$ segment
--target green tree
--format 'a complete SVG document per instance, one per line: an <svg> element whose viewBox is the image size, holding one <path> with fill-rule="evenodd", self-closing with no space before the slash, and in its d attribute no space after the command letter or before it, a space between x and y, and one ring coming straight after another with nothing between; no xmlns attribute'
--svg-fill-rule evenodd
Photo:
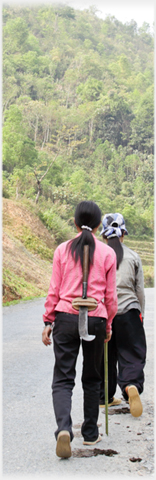
<svg viewBox="0 0 156 480"><path fill-rule="evenodd" d="M22 115L19 109L16 105L11 105L9 110L5 113L5 122L3 130L3 161L4 169L9 172L13 171L14 167L19 166L17 167L23 168L24 165L28 165L33 164L36 160L38 155L34 144L25 134Z"/></svg>
<svg viewBox="0 0 156 480"><path fill-rule="evenodd" d="M130 124L132 125L131 144L135 150L137 149L143 152L153 153L154 149L154 127L153 129L154 121L154 96L153 85L148 88L143 96L137 109L135 117Z"/></svg>
<svg viewBox="0 0 156 480"><path fill-rule="evenodd" d="M80 84L77 88L77 93L79 94L83 101L94 101L98 99L102 90L102 81L97 81L99 80L90 77L85 83L86 84Z"/></svg>
<svg viewBox="0 0 156 480"><path fill-rule="evenodd" d="M16 53L20 51L23 52L27 49L27 45L26 43L28 36L28 30L27 25L24 19L25 18L16 17L18 18L13 19L9 19L3 29L4 37L4 41L3 46L4 44L4 50L7 55L9 55L13 53Z"/></svg>
<svg viewBox="0 0 156 480"><path fill-rule="evenodd" d="M41 186L40 205L47 209L56 206L58 212L64 209L65 220L69 222L76 204L81 198L93 198L101 207L103 212L126 207L133 208L143 228L142 219L147 223L144 212L148 212L150 226L153 221L153 198L154 192L153 169L153 157L154 92L153 88L154 80L153 56L154 50L154 38L146 24L140 30L134 21L125 24L110 16L103 20L97 17L95 7L82 11L72 10L70 6L53 5L5 6L3 10L4 19L3 34L3 95L4 117L3 143L4 161L4 195L37 199L39 185ZM25 173L25 188L23 172Z"/></svg>

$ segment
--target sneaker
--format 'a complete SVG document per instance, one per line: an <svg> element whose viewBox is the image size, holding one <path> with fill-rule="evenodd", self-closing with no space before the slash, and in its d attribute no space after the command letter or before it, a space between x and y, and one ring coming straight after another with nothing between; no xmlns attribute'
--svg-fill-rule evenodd
<svg viewBox="0 0 156 480"><path fill-rule="evenodd" d="M108 403L109 408L111 406L115 406L120 405L121 401L121 400L114 397L113 398L112 402ZM101 407L105 407L105 404L102 404L101 401L99 406Z"/></svg>
<svg viewBox="0 0 156 480"><path fill-rule="evenodd" d="M143 411L143 407L140 398L139 393L136 386L132 385L125 387L125 390L128 396L128 399L130 407L130 414L131 412L132 416L137 417L141 416L141 415Z"/></svg>
<svg viewBox="0 0 156 480"><path fill-rule="evenodd" d="M65 458L69 458L71 455L70 437L70 433L68 431L64 430L62 431L60 431L57 438L56 454L58 457Z"/></svg>
<svg viewBox="0 0 156 480"><path fill-rule="evenodd" d="M102 440L101 436L99 435L97 439L94 441L93 442L89 441L86 440L86 442L84 439L83 444L84 445L94 445Z"/></svg>

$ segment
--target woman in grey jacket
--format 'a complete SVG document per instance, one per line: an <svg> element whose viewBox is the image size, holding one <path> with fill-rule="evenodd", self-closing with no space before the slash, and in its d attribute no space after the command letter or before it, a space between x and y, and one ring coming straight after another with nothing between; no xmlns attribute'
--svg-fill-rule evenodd
<svg viewBox="0 0 156 480"><path fill-rule="evenodd" d="M101 233L109 246L115 250L117 258L117 270L116 274L118 305L118 310L112 325L112 337L108 349L108 373L109 377L108 384L108 396L112 399L115 392L117 383L120 387L124 398L129 401L131 414L135 417L139 417L143 410L141 401L139 395L143 392L144 376L144 369L146 358L146 341L143 323L145 303L143 273L141 260L138 254L123 244L124 235L128 235L123 216L118 213L105 215L102 222L103 227ZM104 403L103 388L104 375L102 363L101 370L101 379L102 377L101 391L102 403ZM117 361L118 363L118 376L117 373Z"/></svg>

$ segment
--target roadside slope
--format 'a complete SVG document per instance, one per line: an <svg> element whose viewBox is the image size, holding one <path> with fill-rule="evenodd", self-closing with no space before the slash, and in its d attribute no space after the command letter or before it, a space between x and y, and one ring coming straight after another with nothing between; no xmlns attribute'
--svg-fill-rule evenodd
<svg viewBox="0 0 156 480"><path fill-rule="evenodd" d="M53 253L56 245L52 237L37 215L31 213L28 207L16 201L8 199L3 199L3 301L4 303L16 300L38 296L45 296L48 291L52 268L52 263Z"/></svg>

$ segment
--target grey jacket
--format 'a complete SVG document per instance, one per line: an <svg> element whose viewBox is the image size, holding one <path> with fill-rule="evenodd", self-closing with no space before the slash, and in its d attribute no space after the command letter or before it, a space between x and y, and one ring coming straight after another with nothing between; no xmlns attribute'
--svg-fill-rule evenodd
<svg viewBox="0 0 156 480"><path fill-rule="evenodd" d="M144 282L142 265L141 260L138 254L123 244L122 245L124 254L123 259L116 274L117 286L118 306L118 310L117 314L122 314L133 308L138 309L142 313L142 317L144 317L145 300L144 289Z"/></svg>

